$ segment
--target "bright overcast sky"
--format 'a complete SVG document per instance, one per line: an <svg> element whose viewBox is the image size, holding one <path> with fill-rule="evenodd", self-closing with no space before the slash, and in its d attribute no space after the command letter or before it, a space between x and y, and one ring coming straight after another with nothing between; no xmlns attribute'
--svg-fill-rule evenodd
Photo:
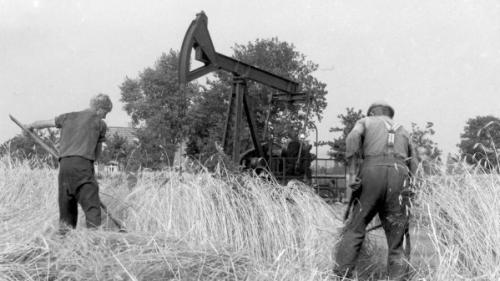
<svg viewBox="0 0 500 281"><path fill-rule="evenodd" d="M233 44L277 36L281 40L291 42L311 60L321 65L315 76L328 85L328 107L319 128L320 141L333 138L327 128L338 125L337 114L345 112L346 106L365 110L372 101L383 99L392 104L396 110L396 121L408 127L412 121L424 126L425 121L433 121L437 132L435 139L443 150L453 152L467 119L479 115L500 115L500 1L408 0L380 1L329 0L317 1L278 1L274 0L242 1L228 0L206 1L142 1L0 0L0 143L12 137L20 130L7 118L10 112L24 123L51 118L58 114L86 108L90 97L99 92L108 93L116 106L106 120L109 126L126 126L129 120L120 103L119 86L126 76L136 77L139 71L153 64L162 52L180 48L185 31L197 12L204 10L209 18L208 26L217 52L230 55Z"/></svg>

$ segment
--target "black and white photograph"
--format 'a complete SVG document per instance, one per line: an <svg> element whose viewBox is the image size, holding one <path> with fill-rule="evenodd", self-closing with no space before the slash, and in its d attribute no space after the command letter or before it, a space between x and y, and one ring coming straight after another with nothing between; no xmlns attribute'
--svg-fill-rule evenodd
<svg viewBox="0 0 500 281"><path fill-rule="evenodd" d="M494 0L231 0L101 0L0 0L0 281L81 281L228 280L285 281L365 281L385 280L412 281L500 281L500 1Z"/></svg>

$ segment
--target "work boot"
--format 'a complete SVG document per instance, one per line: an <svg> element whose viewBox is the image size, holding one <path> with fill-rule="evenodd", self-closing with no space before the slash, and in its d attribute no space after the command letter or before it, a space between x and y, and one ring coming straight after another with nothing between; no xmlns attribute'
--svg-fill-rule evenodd
<svg viewBox="0 0 500 281"><path fill-rule="evenodd" d="M56 232L56 236L57 236L61 238L67 237L66 236L70 230L74 229L65 223L64 222L60 222L59 224L59 228Z"/></svg>

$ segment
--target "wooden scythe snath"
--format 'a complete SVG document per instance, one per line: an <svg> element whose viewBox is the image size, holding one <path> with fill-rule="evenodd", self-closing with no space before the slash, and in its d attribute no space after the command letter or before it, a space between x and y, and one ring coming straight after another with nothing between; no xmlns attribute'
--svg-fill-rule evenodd
<svg viewBox="0 0 500 281"><path fill-rule="evenodd" d="M207 27L208 18L203 11L196 15L185 35L180 53L179 64L179 79L181 86L191 81L216 70L224 70L233 74L233 82L232 89L223 138L225 152L232 155L232 160L236 163L240 163L240 137L243 129L242 124L242 115L244 110L248 124L254 148L255 148L259 157L264 156L260 140L256 132L256 126L249 100L247 85L247 80L255 81L266 85L280 91L282 93L273 95L272 100L293 102L297 101L301 102L307 99L304 93L299 92L299 84L296 82L250 65L235 59L216 52ZM193 48L195 52L195 59L205 65L190 71L190 63L191 55ZM232 123L232 150L228 149L231 122ZM230 122L233 115L234 121Z"/></svg>
<svg viewBox="0 0 500 281"><path fill-rule="evenodd" d="M11 115L9 114L10 119L17 125L21 128L23 132L29 136L32 140L38 144L45 150L50 154L57 159L59 158L59 154L56 149L56 148L46 143L37 135L28 129L21 123L15 118Z"/></svg>

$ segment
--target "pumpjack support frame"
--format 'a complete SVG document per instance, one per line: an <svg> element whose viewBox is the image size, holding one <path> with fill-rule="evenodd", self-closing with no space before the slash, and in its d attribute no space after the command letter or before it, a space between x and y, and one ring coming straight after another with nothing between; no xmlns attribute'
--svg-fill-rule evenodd
<svg viewBox="0 0 500 281"><path fill-rule="evenodd" d="M243 110L245 113L253 144L258 157L264 157L260 140L256 130L255 119L250 105L247 84L247 80L251 80L264 84L282 92L280 94L273 96L273 100L293 102L304 102L307 98L306 94L299 92L299 84L292 80L255 67L235 59L216 52L207 27L208 21L207 17L203 11L198 13L190 25L185 35L180 52L179 65L179 81L182 86L211 72L218 70L222 70L227 71L233 74L233 82L232 89L223 138L225 152L231 155L234 162L239 164L241 151L240 144L240 139L242 128ZM193 70L190 69L191 52L195 50L195 59L205 65ZM228 148L231 126L232 124L232 149ZM234 116L233 123L230 119Z"/></svg>

